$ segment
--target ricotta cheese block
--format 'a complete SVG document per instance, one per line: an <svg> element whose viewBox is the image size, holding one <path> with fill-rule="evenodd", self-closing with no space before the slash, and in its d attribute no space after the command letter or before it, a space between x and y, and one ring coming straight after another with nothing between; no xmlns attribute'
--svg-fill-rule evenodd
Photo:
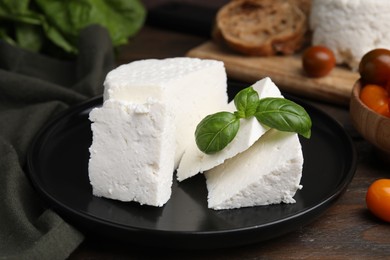
<svg viewBox="0 0 390 260"><path fill-rule="evenodd" d="M91 111L89 117L92 122L93 141L90 149L89 172L89 178L92 185L94 195L123 201L135 201L141 204L156 206L162 206L170 199L174 167L174 156L176 147L174 117L164 104L148 98L144 104L132 103L109 99L105 102L101 108L96 108Z"/></svg>
<svg viewBox="0 0 390 260"><path fill-rule="evenodd" d="M208 192L208 207L216 210L237 208L282 203L295 203L294 196L297 190L302 188L300 182L302 174L303 162L303 156L301 146L297 134L270 129L253 145L248 149L205 173Z"/></svg>
<svg viewBox="0 0 390 260"><path fill-rule="evenodd" d="M376 48L390 48L390 21L389 17L390 7L390 0L313 0L310 18L310 27L313 32L312 45L323 45L333 50L337 63L345 63L350 66L353 70L357 70L360 61L363 55L369 51Z"/></svg>
<svg viewBox="0 0 390 260"><path fill-rule="evenodd" d="M177 149L175 153L175 168L176 168L183 154L185 148L193 138L197 123L207 115L227 106L227 78L223 62L212 60L205 60L194 58L178 57L180 58L156 59L152 59L136 61L123 65L108 73L104 83L104 100L119 100L132 102L141 104L151 97L166 105L167 109L173 112L176 129L176 143Z"/></svg>
<svg viewBox="0 0 390 260"><path fill-rule="evenodd" d="M270 128L259 123L255 117L248 119L241 119L240 124L240 128L236 136L231 143L226 146L223 150L217 153L208 155L199 150L196 144L194 136L192 137L190 145L186 149L181 161L177 170L177 179L181 181L203 172L223 163L226 160L246 150L262 136L262 135ZM270 78L267 77L257 82L251 86L259 93L259 98L274 97L283 97L277 87ZM232 100L223 110L232 112L236 110L234 103Z"/></svg>

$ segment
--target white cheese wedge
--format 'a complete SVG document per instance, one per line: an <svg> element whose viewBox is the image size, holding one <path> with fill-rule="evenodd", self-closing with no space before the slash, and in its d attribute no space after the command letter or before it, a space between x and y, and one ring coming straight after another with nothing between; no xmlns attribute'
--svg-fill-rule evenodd
<svg viewBox="0 0 390 260"><path fill-rule="evenodd" d="M301 146L298 137L296 133L283 132L272 129L265 134L252 146L247 150L224 162L225 163L210 170L205 173L208 192L208 207L216 210L237 208L282 203L294 203L295 201L293 197L298 189L302 188L300 182L302 174L303 160L303 156Z"/></svg>
<svg viewBox="0 0 390 260"><path fill-rule="evenodd" d="M90 119L92 123L93 142L90 148L89 175L94 195L124 201L134 201L144 204L155 206L161 206L167 202L170 197L174 166L174 155L176 146L174 132L175 134L174 120L173 116L164 104L148 99L145 104L138 104L112 100L105 101L103 107L93 109L90 114Z"/></svg>
<svg viewBox="0 0 390 260"><path fill-rule="evenodd" d="M177 179L181 181L203 172L223 163L226 160L246 150L258 140L269 128L266 126L260 124L254 116L253 118L242 120L240 122L240 128L236 136L230 144L221 151L217 153L209 155L200 151L196 144L194 136L192 136L190 145L186 149L181 161L177 170ZM270 78L267 77L257 82L251 86L259 93L259 98L274 97L283 97L277 87ZM226 111L232 112L236 110L233 100L225 108ZM212 113L218 112L217 110Z"/></svg>
<svg viewBox="0 0 390 260"><path fill-rule="evenodd" d="M225 69L222 62L213 60L203 60L195 58L180 58L159 59L154 59L135 61L125 65L120 66L108 74L104 83L105 90L104 95L104 100L120 100L143 104L150 97L151 97L166 105L168 110L172 111L174 115L174 124L176 127L176 142L177 148L175 156L175 168L176 168L183 154L185 148L194 137L195 128L198 122L207 115L227 106L227 79Z"/></svg>
<svg viewBox="0 0 390 260"><path fill-rule="evenodd" d="M360 61L363 55L369 51L376 48L390 48L390 31L389 33L390 23L389 15L390 9L390 0L313 0L310 18L310 26L313 32L312 41L312 45L323 45L333 50L337 63L347 63L353 70L357 70Z"/></svg>

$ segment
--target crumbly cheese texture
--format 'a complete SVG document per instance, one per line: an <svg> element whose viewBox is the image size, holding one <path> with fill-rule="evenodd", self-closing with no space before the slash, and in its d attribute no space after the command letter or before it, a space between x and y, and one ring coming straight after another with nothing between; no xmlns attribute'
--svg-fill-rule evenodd
<svg viewBox="0 0 390 260"><path fill-rule="evenodd" d="M310 18L310 26L313 32L312 45L323 45L333 50L337 63L345 63L350 66L353 70L357 70L360 61L363 55L369 51L376 48L390 48L390 21L389 17L390 7L390 0L313 0Z"/></svg>
<svg viewBox="0 0 390 260"><path fill-rule="evenodd" d="M143 104L138 104L114 100L107 100L102 107L93 109L90 113L91 126L93 135L93 141L90 148L89 175L94 195L124 201L135 201L141 204L156 206L163 206L170 197L174 167L175 137L174 117L164 104L149 99Z"/></svg>
<svg viewBox="0 0 390 260"><path fill-rule="evenodd" d="M258 140L268 129L270 128L259 123L255 117L248 119L244 119L240 121L240 128L236 136L231 143L218 153L208 155L199 150L193 137L190 144L186 149L181 161L177 170L177 179L181 181L203 172L223 163L226 160L246 150ZM259 93L259 98L274 97L283 97L277 87L270 78L267 77L257 82L251 86ZM223 110L232 112L236 110L233 100Z"/></svg>
<svg viewBox="0 0 390 260"><path fill-rule="evenodd" d="M270 129L258 141L247 150L226 161L222 164L210 170L205 173L208 192L208 207L216 210L237 208L282 203L295 203L294 196L297 190L301 188L300 182L302 174L303 162L303 156L301 146L298 137L296 133L282 132L274 129Z"/></svg>
<svg viewBox="0 0 390 260"><path fill-rule="evenodd" d="M213 60L205 60L194 58L179 57L159 60L155 59L142 60L123 65L108 73L104 83L104 100L119 100L132 102L141 104L151 97L166 105L168 110L172 111L176 128L176 143L177 149L175 153L175 167L177 167L185 149L193 138L197 123L205 116L226 106L228 98L227 95L227 79L225 69L222 62Z"/></svg>

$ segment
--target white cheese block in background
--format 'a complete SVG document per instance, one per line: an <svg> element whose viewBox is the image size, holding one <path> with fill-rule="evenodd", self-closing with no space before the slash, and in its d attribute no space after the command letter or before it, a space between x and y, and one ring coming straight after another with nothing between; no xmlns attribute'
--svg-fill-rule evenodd
<svg viewBox="0 0 390 260"><path fill-rule="evenodd" d="M174 118L164 104L148 99L145 104L137 104L111 100L105 101L103 107L92 110L89 117L92 122L93 141L90 149L89 176L94 195L124 201L134 201L144 204L155 206L162 206L170 197L174 167L175 139L175 128L173 122Z"/></svg>
<svg viewBox="0 0 390 260"><path fill-rule="evenodd" d="M337 63L347 63L353 70L358 70L358 65L363 55L369 51L376 48L390 48L390 20L389 16L390 10L390 0L313 0L310 18L310 26L313 32L312 45L323 45L333 50L335 54Z"/></svg>
<svg viewBox="0 0 390 260"><path fill-rule="evenodd" d="M294 196L297 190L301 188L300 182L302 174L303 160L303 156L301 147L297 133L283 132L274 129L270 129L258 141L247 150L226 161L222 164L206 172L208 195L208 207L216 210L237 208L282 203L295 203Z"/></svg>
<svg viewBox="0 0 390 260"><path fill-rule="evenodd" d="M153 98L166 105L169 110L173 111L174 117L174 123L176 127L176 140L177 148L175 156L175 167L177 166L184 151L190 141L194 139L194 134L196 126L205 116L227 106L227 79L225 69L222 62L213 60L203 60L195 58L180 58L159 59L152 59L136 61L123 65L108 73L104 83L105 90L104 95L104 100L119 100L137 103L144 103L149 97Z"/></svg>
<svg viewBox="0 0 390 260"><path fill-rule="evenodd" d="M226 160L246 150L262 136L269 128L260 124L255 117L248 119L240 120L240 128L236 136L231 143L226 146L222 151L209 155L200 151L196 144L194 136L192 137L190 145L186 149L181 161L177 170L177 177L180 182L195 175L200 172L201 173L223 163ZM259 93L259 98L272 97L282 97L280 91L270 78L264 78L251 86ZM226 111L232 112L236 110L233 100L226 107ZM218 112L217 110L212 113Z"/></svg>

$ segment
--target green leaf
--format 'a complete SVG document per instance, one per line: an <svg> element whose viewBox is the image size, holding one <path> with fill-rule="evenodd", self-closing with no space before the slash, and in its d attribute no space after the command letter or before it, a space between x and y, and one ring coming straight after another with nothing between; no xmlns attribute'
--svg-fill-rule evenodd
<svg viewBox="0 0 390 260"><path fill-rule="evenodd" d="M106 28L108 31L114 46L118 46L127 43L129 37L134 36L141 28L144 23L146 16L146 10L140 0L32 0L0 0L0 19L2 22L0 25L0 38L6 41L31 50L37 50L43 45L47 47L47 42L52 43L68 53L78 54L78 40L80 32L86 27L93 24L98 24Z"/></svg>
<svg viewBox="0 0 390 260"><path fill-rule="evenodd" d="M28 9L28 7L30 0L17 0L19 1L11 0L1 0L0 3L0 8L6 11L6 12L15 14L16 13L26 12Z"/></svg>
<svg viewBox="0 0 390 260"><path fill-rule="evenodd" d="M203 152L207 154L212 154L222 150L224 148L233 140L237 133L240 125L240 119L236 117L233 113L227 112L217 112L219 113L209 115L202 120L198 125L196 129L195 134L196 143L199 149Z"/></svg>
<svg viewBox="0 0 390 260"><path fill-rule="evenodd" d="M43 19L42 15L29 9L30 0L15 1L9 0L0 0L0 18L3 22L0 26L1 33L0 38L11 44L33 51L37 51L41 48L43 40L42 28L41 28Z"/></svg>
<svg viewBox="0 0 390 260"><path fill-rule="evenodd" d="M238 111L237 111L236 115L241 118L248 118L254 115L256 111L259 99L258 93L251 87L249 87L242 90L238 93L237 94L234 99L234 103Z"/></svg>
<svg viewBox="0 0 390 260"><path fill-rule="evenodd" d="M277 130L291 132L295 132L309 139L311 135L311 129L312 123L310 118L304 108L297 104L292 101L282 98L263 98L265 99L260 99L255 116L259 122Z"/></svg>
<svg viewBox="0 0 390 260"><path fill-rule="evenodd" d="M26 49L33 51L39 51L42 45L42 33L38 26L27 24L20 24L15 26L15 34L16 40L19 46Z"/></svg>
<svg viewBox="0 0 390 260"><path fill-rule="evenodd" d="M8 43L12 45L15 45L16 43L7 33L6 29L4 28L0 28L0 39L1 39Z"/></svg>
<svg viewBox="0 0 390 260"><path fill-rule="evenodd" d="M36 0L37 4L44 14L47 22L45 28L47 35L54 43L68 51L74 51L77 47L78 36L81 30L90 25L94 24L98 24L104 27L108 30L114 46L118 46L127 43L129 37L134 35L140 29L144 22L146 14L146 11L141 2L137 0L69 0L65 1L59 0Z"/></svg>

